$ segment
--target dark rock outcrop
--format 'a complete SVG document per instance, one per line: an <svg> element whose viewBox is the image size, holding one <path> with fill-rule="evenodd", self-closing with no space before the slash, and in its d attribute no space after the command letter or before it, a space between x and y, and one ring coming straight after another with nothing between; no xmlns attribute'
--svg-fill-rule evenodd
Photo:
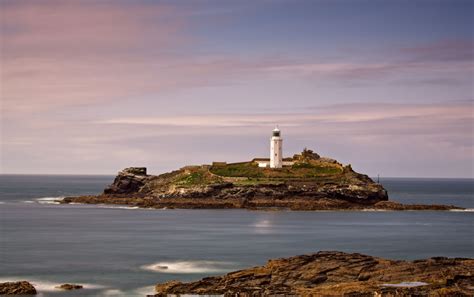
<svg viewBox="0 0 474 297"><path fill-rule="evenodd" d="M81 285L75 284L71 284L67 283L56 287L56 288L66 290L74 290L81 289L84 287Z"/></svg>
<svg viewBox="0 0 474 297"><path fill-rule="evenodd" d="M268 261L266 265L229 273L223 276L207 277L196 282L184 283L173 281L156 285L156 296L165 296L169 294L188 294L238 296L269 296L273 295L284 296L429 296L474 296L474 259L449 258L437 257L424 260L408 261L395 261L355 253L351 254L340 252L318 252L318 253Z"/></svg>
<svg viewBox="0 0 474 297"><path fill-rule="evenodd" d="M104 194L126 194L137 193L145 184L148 178L148 176L146 172L146 168L142 167L131 167L123 170L119 172L115 179L113 183L104 190Z"/></svg>
<svg viewBox="0 0 474 297"><path fill-rule="evenodd" d="M321 158L319 154L316 153L309 149L305 148L302 152L301 154L296 154L293 156L293 160L304 161L313 160L317 160Z"/></svg>
<svg viewBox="0 0 474 297"><path fill-rule="evenodd" d="M37 291L36 290L32 284L26 281L20 281L18 282L8 282L0 283L0 295L36 295Z"/></svg>

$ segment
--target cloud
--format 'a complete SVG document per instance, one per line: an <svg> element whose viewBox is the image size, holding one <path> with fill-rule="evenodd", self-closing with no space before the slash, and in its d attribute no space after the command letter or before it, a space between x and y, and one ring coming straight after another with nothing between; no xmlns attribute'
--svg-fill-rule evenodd
<svg viewBox="0 0 474 297"><path fill-rule="evenodd" d="M474 116L471 111L472 104L390 104L358 103L356 104L343 104L314 107L311 113L273 113L267 114L263 113L247 114L210 114L181 116L138 117L112 118L97 121L94 123L110 125L114 124L119 125L155 125L164 127L168 126L179 127L194 127L198 128L205 127L267 127L277 123L283 126L290 127L297 127L315 123L315 122L337 124L345 123L349 124L408 119L414 118L419 119L433 118L440 121L444 120L473 119Z"/></svg>
<svg viewBox="0 0 474 297"><path fill-rule="evenodd" d="M260 70L277 77L299 77L304 79L317 80L324 80L339 84L346 84L350 82L364 82L371 83L390 80L396 78L404 78L407 83L431 83L434 81L451 84L468 79L473 76L474 66L474 60L460 62L455 60L451 63L439 63L439 61L419 61L399 60L382 62L372 61L357 63L322 62L316 63L309 62L268 65Z"/></svg>
<svg viewBox="0 0 474 297"><path fill-rule="evenodd" d="M401 53L408 56L417 61L435 61L439 62L462 61L472 62L474 59L474 43L472 40L456 39L452 40L440 40L426 44L410 47L402 48Z"/></svg>
<svg viewBox="0 0 474 297"><path fill-rule="evenodd" d="M314 58L294 58L290 53L285 57L274 57L267 55L242 57L237 54L200 53L198 49L199 42L189 28L199 25L186 18L190 12L183 13L183 6L151 2L141 3L118 1L60 1L48 0L31 2L23 1L4 1L0 3L2 10L1 27L2 39L1 70L3 113L12 116L59 109L72 106L86 106L109 102L132 100L164 93L204 86L228 85L260 81L291 79L331 83L345 86L355 82L372 84L399 78L398 83L440 83L455 84L473 77L472 44L465 41L442 41L399 50L400 60L387 59L383 61L371 58L363 62L350 62L348 56L337 61ZM440 64L440 60L450 62Z"/></svg>
<svg viewBox="0 0 474 297"><path fill-rule="evenodd" d="M21 1L2 2L2 32L6 40L5 53L9 58L40 57L51 58L79 58L84 55L125 53L130 50L147 50L150 45L160 44L158 50L162 50L179 41L182 36L176 33L182 28L183 20L174 18L173 7L165 5L134 5L126 2L96 1L40 1L31 2Z"/></svg>
<svg viewBox="0 0 474 297"><path fill-rule="evenodd" d="M349 61L348 57L339 57L337 61L286 60L273 61L261 69L271 75L292 76L315 80L332 80L337 83L360 82L378 82L395 78L404 78L405 83L431 84L435 82L443 84L457 84L461 81L472 81L474 73L474 43L470 40L458 39L460 40L439 40L432 42L418 44L412 47L407 47L386 49L379 52L383 58L367 57L362 61L357 62Z"/></svg>
<svg viewBox="0 0 474 297"><path fill-rule="evenodd" d="M17 2L2 2L2 53L0 60L2 66L1 79L3 85L2 94L5 113L18 112L33 112L70 106L80 106L135 98L167 91L211 83L231 69L245 67L236 65L241 61L224 58L198 57L186 52L192 50L193 38L186 30L188 23L176 9L168 5L152 3L139 5L132 2L60 1L41 1L29 2L19 1Z"/></svg>

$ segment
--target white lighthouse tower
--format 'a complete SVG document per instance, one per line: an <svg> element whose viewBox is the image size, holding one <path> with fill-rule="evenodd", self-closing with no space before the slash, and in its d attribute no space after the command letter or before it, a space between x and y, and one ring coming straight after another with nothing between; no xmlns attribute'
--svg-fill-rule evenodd
<svg viewBox="0 0 474 297"><path fill-rule="evenodd" d="M279 129L278 126L272 131L272 136L270 142L271 149L270 152L270 168L282 168L283 163L282 152L282 145L283 139L281 138L281 134Z"/></svg>

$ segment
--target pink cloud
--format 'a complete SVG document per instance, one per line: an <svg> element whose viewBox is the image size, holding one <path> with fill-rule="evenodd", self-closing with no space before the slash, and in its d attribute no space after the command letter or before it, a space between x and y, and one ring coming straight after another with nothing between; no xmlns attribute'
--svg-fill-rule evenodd
<svg viewBox="0 0 474 297"><path fill-rule="evenodd" d="M376 61L361 63L322 62L314 63L310 61L306 62L294 62L275 64L270 64L261 68L262 71L266 72L270 75L287 77L292 76L308 79L336 79L337 82L341 81L362 81L379 80L400 76L408 78L412 75L423 77L430 77L430 75L441 75L442 78L447 78L454 79L471 75L474 69L474 61L467 61L444 64L426 61L422 62L403 60L401 61L396 61L378 62Z"/></svg>
<svg viewBox="0 0 474 297"><path fill-rule="evenodd" d="M182 35L176 34L183 25L183 19L173 18L173 10L170 6L160 5L148 5L114 4L110 2L84 1L41 1L27 2L19 1L7 3L3 5L2 21L3 33L6 39L5 52L8 58L17 57L57 57L79 58L81 54L91 55L100 50L110 54L115 54L122 50L129 50L147 46L158 43L161 50L177 42Z"/></svg>
<svg viewBox="0 0 474 297"><path fill-rule="evenodd" d="M450 39L452 40L441 40L427 44L404 48L400 49L402 53L411 56L413 59L421 61L467 61L472 62L474 59L474 42L471 40Z"/></svg>
<svg viewBox="0 0 474 297"><path fill-rule="evenodd" d="M266 56L259 58L246 57L244 61L235 55L219 56L201 56L194 50L195 38L189 34L188 28L196 24L189 24L182 13L173 6L153 3L137 5L133 3L85 1L13 1L1 2L2 14L2 53L0 57L3 107L5 113L12 115L79 105L85 105L122 100L131 100L160 93L195 87L256 80L289 79L319 81L323 80L345 84L354 81L374 82L397 77L421 77L425 80L455 80L461 77L472 77L473 61L439 63L431 61L413 61L407 58L400 61L387 61L349 62L344 60L319 62L309 59L295 60L290 57L273 58ZM465 48L464 44L437 44L402 50L413 56L437 48Z"/></svg>
<svg viewBox="0 0 474 297"><path fill-rule="evenodd" d="M74 104L85 104L137 95L166 88L173 85L173 69L169 68L169 52L178 47L184 45L191 39L183 32L184 20L176 17L172 8L164 5L149 5L117 4L87 1L46 1L28 2L19 1L2 3L2 53L0 59L2 69L0 78L3 84L2 95L6 111L31 111Z"/></svg>
<svg viewBox="0 0 474 297"><path fill-rule="evenodd" d="M134 100L139 97L152 96L158 93L217 83L221 81L230 80L261 67L261 62L245 61L232 57L197 56L193 51L194 39L187 31L188 24L182 12L171 6L159 4L144 4L86 1L44 1L26 2L2 2L2 23L3 49L0 61L2 68L0 75L4 112L10 116L71 106L87 105L120 100Z"/></svg>

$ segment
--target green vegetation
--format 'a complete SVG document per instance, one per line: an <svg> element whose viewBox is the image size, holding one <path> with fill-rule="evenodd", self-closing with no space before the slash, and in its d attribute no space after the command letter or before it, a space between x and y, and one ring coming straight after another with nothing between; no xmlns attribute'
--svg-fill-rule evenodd
<svg viewBox="0 0 474 297"><path fill-rule="evenodd" d="M242 177L257 178L261 178L265 177L265 176L262 170L256 163L248 162L243 162L241 163L234 163L223 165L211 166L210 171L214 174L226 177Z"/></svg>
<svg viewBox="0 0 474 297"><path fill-rule="evenodd" d="M337 164L330 164L317 161L313 161L309 162L298 162L291 166L278 169L262 168L258 167L257 164L252 162L236 163L212 166L209 171L216 175L226 177L247 177L250 181L246 183L264 183L273 180L299 178L297 179L306 178L315 178L330 175L334 175L342 173L343 170L341 166Z"/></svg>
<svg viewBox="0 0 474 297"><path fill-rule="evenodd" d="M197 167L199 168L185 170L182 174L178 175L176 179L174 180L174 184L180 187L188 187L193 186L210 184L222 182L222 178L210 174L207 168Z"/></svg>
<svg viewBox="0 0 474 297"><path fill-rule="evenodd" d="M309 163L305 163L301 162L300 163L296 163L292 165L293 170L294 169L307 168L315 168L315 166Z"/></svg>
<svg viewBox="0 0 474 297"><path fill-rule="evenodd" d="M202 172L192 172L192 173L181 176L176 182L177 185L191 185L202 184L204 181L204 177Z"/></svg>
<svg viewBox="0 0 474 297"><path fill-rule="evenodd" d="M320 181L329 180L340 177L343 172L343 168L340 164L324 162L316 160L300 160L291 166L287 166L278 169L264 168L258 167L257 163L253 162L229 163L215 163L211 166L188 166L165 177L175 186L184 188L198 186L202 186L229 181L237 185L281 184L290 179L295 180L308 179Z"/></svg>

